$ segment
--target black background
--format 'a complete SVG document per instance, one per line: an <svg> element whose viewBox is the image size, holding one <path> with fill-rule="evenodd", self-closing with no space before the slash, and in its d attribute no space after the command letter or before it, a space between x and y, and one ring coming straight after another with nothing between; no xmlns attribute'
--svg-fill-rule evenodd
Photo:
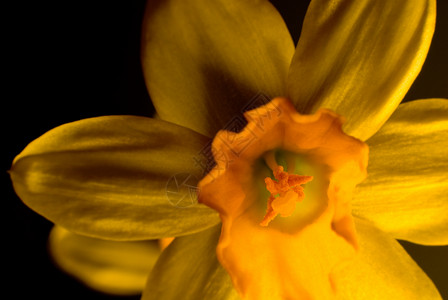
<svg viewBox="0 0 448 300"><path fill-rule="evenodd" d="M50 4L18 2L3 8L6 22L4 27L3 48L7 52L3 60L3 72L7 78L3 83L4 95L2 101L2 132L6 143L2 162L4 189L2 217L3 232L6 237L2 242L3 273L8 277L3 284L3 293L10 299L139 299L139 297L113 297L97 293L85 287L53 266L46 250L47 237L52 224L26 207L14 193L7 173L13 158L31 141L50 129L67 122L93 116L123 114L152 116L153 108L143 81L139 60L140 38L140 29L145 0L132 1L58 2ZM436 97L448 97L448 79L446 71L448 66L448 1L438 0L438 22L435 37L425 66L405 100ZM434 281L445 298L448 299L448 247L426 247L405 243L407 250ZM278 8L287 22L293 36L297 42L301 23L308 1L272 1Z"/></svg>

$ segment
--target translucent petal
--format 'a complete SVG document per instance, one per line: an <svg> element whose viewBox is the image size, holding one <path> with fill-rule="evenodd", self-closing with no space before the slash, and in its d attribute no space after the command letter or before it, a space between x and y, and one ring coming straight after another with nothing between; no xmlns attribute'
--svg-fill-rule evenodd
<svg viewBox="0 0 448 300"><path fill-rule="evenodd" d="M252 0L245 1L233 0L218 0L205 2L201 0L186 1L182 0L149 1L143 27L143 38L142 61L146 82L157 112L162 119L190 128L212 138L218 130L224 128L234 118L240 116L245 107L250 104L258 94L262 93L270 97L284 95L287 72L294 52L293 41L280 15L268 1Z"/></svg>
<svg viewBox="0 0 448 300"><path fill-rule="evenodd" d="M395 238L408 240L416 243L432 245L448 245L448 103L447 99L430 99L409 102L400 105L397 110L379 132L367 141L371 149L367 179L358 186L355 192L353 202L353 213L361 218L370 220L380 229L392 234Z"/></svg>
<svg viewBox="0 0 448 300"><path fill-rule="evenodd" d="M163 121L140 117L124 116L110 116L83 120L63 125L48 132L28 145L23 152L15 158L11 171L11 176L15 190L21 199L31 208L55 223L75 232L91 236L119 240L154 239L177 236L199 231L219 223L218 215L206 206L197 203L196 184L202 175L202 171L195 162L195 158L208 139L190 130Z"/></svg>
<svg viewBox="0 0 448 300"><path fill-rule="evenodd" d="M291 66L288 81L288 95L293 101L299 112L306 113L315 111L319 108L328 108L348 119L343 131L364 141L375 133L394 111L419 73L427 54L435 27L435 0L363 1L339 0L335 1L315 0L310 4Z"/></svg>
<svg viewBox="0 0 448 300"><path fill-rule="evenodd" d="M63 270L76 278L88 286L101 292L118 295L136 295L142 292L149 274L157 259L160 254L160 249L157 241L121 242L96 239L74 234L56 225L52 230L49 240L49 246L50 252L55 263Z"/></svg>

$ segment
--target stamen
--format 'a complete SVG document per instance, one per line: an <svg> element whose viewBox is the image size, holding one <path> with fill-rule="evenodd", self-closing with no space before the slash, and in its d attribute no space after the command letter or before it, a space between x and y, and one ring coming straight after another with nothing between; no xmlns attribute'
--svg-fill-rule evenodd
<svg viewBox="0 0 448 300"><path fill-rule="evenodd" d="M269 176L265 178L266 189L270 192L270 196L268 200L266 214L260 224L260 225L265 227L279 214L283 217L291 216L295 208L295 202L301 201L305 198L304 189L301 185L311 181L314 176L309 176L290 174L284 171L283 166L279 166L275 163L277 165L273 172L274 176L277 181L272 180ZM266 154L265 158L268 165L272 164L272 160L268 161L268 159L272 159Z"/></svg>
<svg viewBox="0 0 448 300"><path fill-rule="evenodd" d="M268 151L270 152L265 153L263 157L265 161L269 168L273 171L275 171L278 167L277 161L276 161L274 152L272 151Z"/></svg>

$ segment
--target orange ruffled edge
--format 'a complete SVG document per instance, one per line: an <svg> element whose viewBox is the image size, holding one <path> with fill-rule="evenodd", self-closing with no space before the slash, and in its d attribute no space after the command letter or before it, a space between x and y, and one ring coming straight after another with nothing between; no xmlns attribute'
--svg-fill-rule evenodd
<svg viewBox="0 0 448 300"><path fill-rule="evenodd" d="M345 134L342 130L343 119L331 111L322 109L313 115L300 115L287 98L275 98L266 105L245 113L248 124L239 134L223 130L216 135L212 145L212 151L217 165L199 183L199 201L218 211L223 224L220 239L217 248L218 259L230 275L235 287L243 299L331 299L338 291L330 274L335 265L353 256L357 247L356 235L350 208L351 195L355 185L365 178L368 158L368 148L366 144ZM275 220L267 228L259 225L264 213L258 210L260 201L265 208L267 199L260 199L253 182L259 179L254 172L254 166L266 153L276 149L280 149L301 155L318 165L320 171L319 175L322 186L319 196L309 200L319 204L306 217L294 218L284 224Z"/></svg>

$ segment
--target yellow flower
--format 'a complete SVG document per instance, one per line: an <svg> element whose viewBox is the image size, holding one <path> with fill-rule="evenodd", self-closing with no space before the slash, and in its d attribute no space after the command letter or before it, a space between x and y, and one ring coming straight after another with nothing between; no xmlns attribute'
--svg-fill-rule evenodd
<svg viewBox="0 0 448 300"><path fill-rule="evenodd" d="M160 0L149 2L145 19L143 42L143 66L148 87L159 117L155 119L127 116L102 117L84 120L60 126L31 143L14 160L11 172L15 190L24 202L43 216L73 232L93 237L125 241L156 239L175 236L175 241L164 251L149 278L143 299L239 299L233 282L242 296L253 297L242 288L241 282L252 290L270 291L269 286L261 286L249 276L240 281L239 272L230 272L232 279L218 261L215 252L222 231L218 212L202 204L184 205L182 195L169 188L187 188L198 182L204 173L195 160L219 130L225 128L251 104L250 100L261 91L267 95L288 97L301 114L313 113L322 108L331 109L346 119L343 131L370 146L368 178L355 189L352 201L353 228L359 249L355 258L331 271L337 295L342 299L436 299L441 298L432 283L395 240L397 238L428 245L448 244L447 160L445 153L448 126L446 116L448 109L446 100L436 99L399 104L420 70L429 47L435 24L435 1L334 1L314 0L310 5L296 51L282 18L268 1L209 1ZM281 274L265 274L295 255L282 248L277 260L271 256L259 270L261 276L282 289L272 294L256 295L257 299L309 295L328 283L309 279L300 268L300 261L293 259ZM250 249L240 238L240 251L245 255L253 250L254 261L259 261L264 249ZM318 261L311 250L308 257L299 257L308 265ZM317 246L330 247L322 236L316 236ZM301 288L290 284L301 278ZM265 230L275 229L276 218ZM329 265L322 262L324 273ZM178 179L183 179L184 185L178 185ZM303 189L307 198L307 184ZM314 285L309 291L307 284Z"/></svg>

